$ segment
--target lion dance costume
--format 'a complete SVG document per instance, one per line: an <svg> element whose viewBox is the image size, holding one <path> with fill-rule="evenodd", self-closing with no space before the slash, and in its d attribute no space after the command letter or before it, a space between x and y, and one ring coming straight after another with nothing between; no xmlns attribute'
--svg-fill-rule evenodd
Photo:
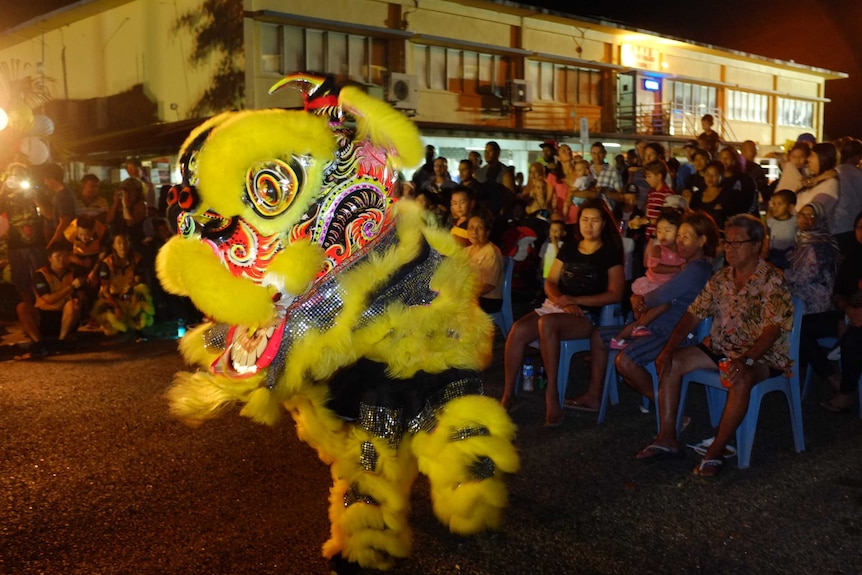
<svg viewBox="0 0 862 575"><path fill-rule="evenodd" d="M323 545L323 555L340 564L384 569L410 553L409 492L418 471L429 477L434 512L454 533L469 534L499 527L507 498L503 477L518 470L519 460L512 444L515 427L497 401L483 396L480 372L490 360L493 325L477 304L478 281L464 253L444 231L427 227L418 204L393 199L399 180L396 167L418 163L424 151L415 126L400 113L353 86L338 88L330 78L293 74L272 87L291 85L302 89L306 110L263 110L226 113L210 119L189 136L180 154L184 184L173 189L169 200L180 230L158 253L158 276L168 292L188 296L210 320L188 332L179 345L184 358L202 370L178 373L169 395L173 414L190 421L206 420L239 403L242 414L260 423L273 424L285 406L295 420L299 437L316 449L321 460L330 465L334 482L330 499L331 538Z"/></svg>

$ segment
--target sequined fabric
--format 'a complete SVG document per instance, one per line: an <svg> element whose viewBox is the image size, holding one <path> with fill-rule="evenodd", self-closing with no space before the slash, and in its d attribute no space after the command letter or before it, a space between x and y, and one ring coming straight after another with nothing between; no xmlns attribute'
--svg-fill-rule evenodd
<svg viewBox="0 0 862 575"><path fill-rule="evenodd" d="M360 464L366 471L374 471L379 457L377 452L372 443L368 441L364 441L361 445Z"/></svg>
<svg viewBox="0 0 862 575"><path fill-rule="evenodd" d="M475 427L471 426L452 430L449 437L449 441L460 441L479 436L489 436L490 433L488 429L484 427Z"/></svg>
<svg viewBox="0 0 862 575"><path fill-rule="evenodd" d="M451 382L445 386L440 391L429 397L420 413L410 420L407 424L407 431L413 434L423 431L430 432L436 427L437 421L436 414L451 400L468 395L484 395L482 379L476 378L465 378Z"/></svg>
<svg viewBox="0 0 862 575"><path fill-rule="evenodd" d="M402 409L399 408L395 409L368 405L361 402L359 413L359 422L361 427L374 436L386 440L391 448L396 449L403 433L402 420Z"/></svg>
<svg viewBox="0 0 862 575"><path fill-rule="evenodd" d="M368 495L361 493L356 485L352 485L345 493L343 497L344 507L348 507L356 503L363 503L371 505L377 505L378 503L375 499Z"/></svg>
<svg viewBox="0 0 862 575"><path fill-rule="evenodd" d="M480 480L488 479L494 476L496 467L493 460L485 456L481 456L470 466L470 472L473 479Z"/></svg>
<svg viewBox="0 0 862 575"><path fill-rule="evenodd" d="M225 351L226 346L227 335L231 325L218 323L220 324L214 324L202 333L203 344L205 349L211 353L221 353Z"/></svg>

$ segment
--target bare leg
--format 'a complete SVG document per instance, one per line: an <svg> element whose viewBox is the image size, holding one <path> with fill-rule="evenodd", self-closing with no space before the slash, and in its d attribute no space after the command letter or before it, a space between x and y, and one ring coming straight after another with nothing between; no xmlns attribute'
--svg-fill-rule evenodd
<svg viewBox="0 0 862 575"><path fill-rule="evenodd" d="M524 352L527 345L538 338L538 324L539 316L535 312L531 312L514 323L506 339L504 358L504 390L501 402L502 406L508 409L513 404L515 397L515 385L518 371L523 361Z"/></svg>
<svg viewBox="0 0 862 575"><path fill-rule="evenodd" d="M61 329L59 338L61 341L66 339L79 320L80 314L80 304L75 299L71 299L64 305L61 322Z"/></svg>
<svg viewBox="0 0 862 575"><path fill-rule="evenodd" d="M675 451L679 449L676 434L676 422L681 390L681 382L684 375L698 368L715 369L715 365L711 358L699 348L693 346L678 349L674 351L670 365L666 367L666 374L660 379L658 404L660 411L660 431L655 443L668 447Z"/></svg>
<svg viewBox="0 0 862 575"><path fill-rule="evenodd" d="M624 351L620 351L616 357L615 362L617 373L623 377L625 382L639 393L655 403L655 398L653 392L653 384L651 375L643 367L636 364L626 355Z"/></svg>
<svg viewBox="0 0 862 575"><path fill-rule="evenodd" d="M31 339L34 343L41 341L40 331L38 325L38 317L34 306L22 300L16 307L17 316L23 330Z"/></svg>
<svg viewBox="0 0 862 575"><path fill-rule="evenodd" d="M562 313L544 315L540 318L538 323L540 338L540 347L547 380L545 399L546 403L546 421L558 421L561 415L561 408L559 400L558 379L558 368L560 353L560 342L565 339L580 339L589 337L594 330L592 323L586 317ZM598 394L601 395L601 382L600 380ZM607 353L605 350L605 362Z"/></svg>
<svg viewBox="0 0 862 575"><path fill-rule="evenodd" d="M757 362L743 381L728 388L728 397L713 443L708 448L703 459L716 459L721 460L725 447L734 436L738 427L746 415L749 405L751 389L758 382L768 378L769 370L765 364Z"/></svg>

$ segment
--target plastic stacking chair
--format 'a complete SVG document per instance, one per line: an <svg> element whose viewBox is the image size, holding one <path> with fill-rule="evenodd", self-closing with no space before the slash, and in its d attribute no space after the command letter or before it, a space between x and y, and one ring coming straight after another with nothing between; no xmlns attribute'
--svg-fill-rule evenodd
<svg viewBox="0 0 862 575"><path fill-rule="evenodd" d="M513 324L513 318L511 290L514 265L514 260L510 257L504 257L504 277L503 288L502 307L500 311L490 314L494 323L499 327L505 340Z"/></svg>
<svg viewBox="0 0 862 575"><path fill-rule="evenodd" d="M606 416L608 405L619 405L618 387L620 378L615 367L615 360L620 350L609 350L608 360L603 387L603 394L598 419L599 424L603 423ZM709 334L712 318L707 318L699 323L689 337L693 337L698 344ZM643 366L652 378L654 397L658 399L658 378L654 361ZM656 404L655 411L657 431L660 431L660 413ZM650 402L648 398L643 397L643 407L648 410Z"/></svg>
<svg viewBox="0 0 862 575"><path fill-rule="evenodd" d="M558 382L559 399L561 406L564 401L571 363L573 355L580 352L589 351L591 344L590 338L583 339L563 340L561 344L557 378ZM622 326L624 320L620 304L610 304L602 308L599 320L599 325L603 327L608 326Z"/></svg>
<svg viewBox="0 0 862 575"><path fill-rule="evenodd" d="M787 398L795 449L798 453L804 451L804 441L801 408L801 388L799 378L799 346L802 316L804 312L804 303L794 296L793 300L794 308L793 326L790 336L790 358L793 363L791 377L781 375L767 379L757 384L752 388L748 410L736 433L738 456L738 468L749 468L751 454L762 397L770 392L777 391L784 393ZM712 426L717 428L727 399L727 391L721 384L718 369L697 369L683 377L676 425L678 435L680 431L689 383L699 383L707 386L710 417Z"/></svg>

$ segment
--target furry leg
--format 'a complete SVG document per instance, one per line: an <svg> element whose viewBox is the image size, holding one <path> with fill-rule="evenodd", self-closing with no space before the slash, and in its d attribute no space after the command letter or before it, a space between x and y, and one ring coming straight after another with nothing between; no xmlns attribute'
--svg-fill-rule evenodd
<svg viewBox="0 0 862 575"><path fill-rule="evenodd" d="M323 545L323 555L330 559L338 555L365 568L386 569L392 567L396 559L409 556L412 545L412 533L408 523L410 490L417 471L411 452L410 438L406 437L397 445L397 436L376 437L358 423L351 431L343 453L337 457L332 467L334 482L330 498L331 538Z"/></svg>
<svg viewBox="0 0 862 575"><path fill-rule="evenodd" d="M455 533L472 534L489 529L498 529L502 522L502 513L507 503L508 496L503 474L516 472L519 467L519 458L512 443L516 428L498 401L483 396L471 395L452 400L437 415L437 426L429 432L421 431L413 439L413 449L421 472L429 477L435 515Z"/></svg>

